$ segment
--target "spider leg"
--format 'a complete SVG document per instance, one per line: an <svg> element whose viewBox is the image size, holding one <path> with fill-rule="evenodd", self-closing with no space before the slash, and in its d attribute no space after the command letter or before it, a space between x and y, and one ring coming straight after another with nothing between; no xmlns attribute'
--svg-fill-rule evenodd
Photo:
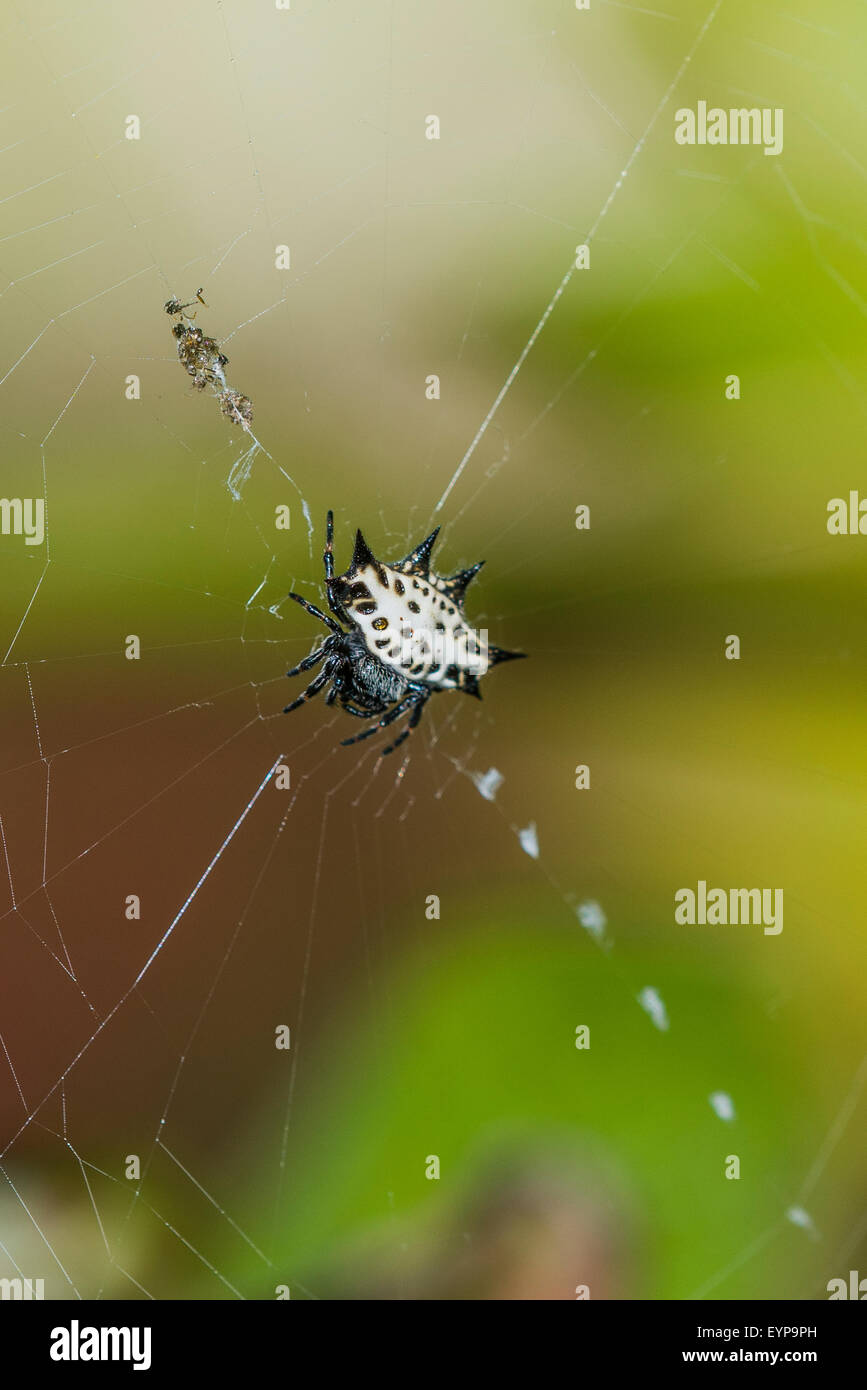
<svg viewBox="0 0 867 1390"><path fill-rule="evenodd" d="M309 655L298 664L286 673L286 677L293 677L312 668L326 655L326 649L323 645L315 652Z"/></svg>
<svg viewBox="0 0 867 1390"><path fill-rule="evenodd" d="M329 617L302 596L292 591L288 596L299 604L308 612L324 623L334 633L341 636L345 636L343 630L333 619Z"/></svg>
<svg viewBox="0 0 867 1390"><path fill-rule="evenodd" d="M325 572L326 583L333 578L334 574L333 541L333 511L329 510L327 514L326 527L326 544L323 557Z"/></svg>
<svg viewBox="0 0 867 1390"><path fill-rule="evenodd" d="M330 609L341 622L351 622L346 612L342 605L333 597L332 588L334 577L333 535L333 511L329 510L327 514L326 525L326 543L323 558L325 574L326 592Z"/></svg>
<svg viewBox="0 0 867 1390"><path fill-rule="evenodd" d="M370 711L362 709L354 705L345 702L342 707L350 714L363 719L371 717Z"/></svg>
<svg viewBox="0 0 867 1390"><path fill-rule="evenodd" d="M398 718L410 708L419 697L414 692L404 697L390 710L386 712L378 722L357 735L341 741L342 746L348 746L368 738Z"/></svg>
<svg viewBox="0 0 867 1390"><path fill-rule="evenodd" d="M351 621L342 605L333 597L331 586L329 582L326 589L329 607L336 617L343 622L350 623Z"/></svg>
<svg viewBox="0 0 867 1390"><path fill-rule="evenodd" d="M357 735L341 740L341 746L350 746L371 736L379 731L380 725L376 724L371 726Z"/></svg>
<svg viewBox="0 0 867 1390"><path fill-rule="evenodd" d="M384 715L379 722L378 728L384 727L393 722L413 707L418 698L414 691L403 697L400 702Z"/></svg>
<svg viewBox="0 0 867 1390"><path fill-rule="evenodd" d="M291 712L310 699L317 694L328 681L330 677L330 673L327 668L319 673L302 693L288 706L282 711L285 713Z"/></svg>
<svg viewBox="0 0 867 1390"><path fill-rule="evenodd" d="M394 742L382 751L382 757L394 751L406 739L416 727L420 720L429 695L425 695L416 702L406 726Z"/></svg>

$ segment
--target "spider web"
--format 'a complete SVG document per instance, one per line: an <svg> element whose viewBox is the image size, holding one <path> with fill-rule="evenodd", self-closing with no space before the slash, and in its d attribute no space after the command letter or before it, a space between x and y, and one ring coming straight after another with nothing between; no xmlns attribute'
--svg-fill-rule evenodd
<svg viewBox="0 0 867 1390"><path fill-rule="evenodd" d="M578 857L559 788L575 762L574 646L594 604L620 592L641 601L628 543L637 519L656 526L651 483L624 468L608 480L592 459L620 448L653 455L659 384L613 421L610 377L593 398L583 389L685 262L699 254L743 297L768 295L853 414L865 396L833 333L731 251L746 189L771 186L837 316L865 312L824 233L846 234L847 205L804 201L798 169L741 149L709 173L693 150L680 161L670 133L674 107L706 91L774 107L783 101L750 83L769 70L810 89L791 121L854 181L865 174L820 96L846 69L831 20L828 65L810 59L812 10L759 20L737 5L493 5L293 4L287 11L210 2L123 13L99 4L83 20L52 4L30 4L11 18L3 40L10 64L5 211L4 495L45 501L45 545L3 536L5 751L0 810L7 901L3 904L0 1277L45 1277L47 1297L200 1297L321 1296L300 1277L276 1232L298 1194L307 1122L333 1041L366 1004L386 1035L400 1004L383 973L406 944L431 953L426 895L474 902L483 844L485 877L513 884L528 910L571 931L578 963L598 947L612 1001L637 1014L648 1040L685 1055L692 1035L632 929L617 930L630 889L607 836L618 824L652 847L660 830L639 797L614 789L598 831L581 815ZM285 597L292 588L321 603L321 544L327 507L336 509L338 568L360 523L378 556L395 558L441 523L436 567L447 573L486 557L468 608L499 645L531 648L534 660L494 675L484 702L431 700L418 732L391 758L379 758L380 739L343 751L347 719L317 702L284 720L285 674L321 637ZM793 1184L790 1155L762 1175L749 1241L735 1250L709 1249L687 1297L724 1296L734 1286L762 1298L780 1249L795 1251L797 1296L819 1295L864 1238L864 1217L815 1206L848 1139L867 1068L847 1052L822 1124L799 1133ZM196 321L228 354L227 380L254 401L253 426L235 427L183 376L162 304L204 287ZM783 556L824 550L805 521L779 543L721 538L702 554L663 557L651 585L688 571L752 574ZM585 496L620 522L626 541L581 560L580 588L564 594L551 549L574 544L574 507ZM723 1049L693 1082L694 1106L751 1146ZM707 455L683 454L670 485L694 500L706 488ZM529 752L537 713L555 724L558 746L540 768ZM665 1075L665 1052L636 1043L635 1064ZM635 513L605 497L632 487ZM576 269L576 246L590 247L592 272ZM292 1029L286 1056L273 1047L279 1025ZM430 112L443 122L439 141L424 138ZM820 888L803 915L823 922ZM694 832L689 863L709 848Z"/></svg>

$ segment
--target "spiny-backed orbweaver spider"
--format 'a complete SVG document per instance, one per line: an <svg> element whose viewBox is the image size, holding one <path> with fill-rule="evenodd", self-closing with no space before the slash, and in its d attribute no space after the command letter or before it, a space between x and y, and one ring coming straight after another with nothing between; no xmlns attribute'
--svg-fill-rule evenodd
<svg viewBox="0 0 867 1390"><path fill-rule="evenodd" d="M390 753L404 741L420 721L425 704L434 692L457 689L481 699L478 680L491 666L526 655L489 645L486 634L470 630L461 605L465 590L484 562L445 578L430 572L429 560L439 527L402 560L389 564L377 561L359 529L349 570L339 576L334 576L333 513L328 511L324 560L327 603L337 622L294 591L289 596L328 627L331 634L319 648L287 673L290 678L323 663L322 669L283 713L294 711L330 683L325 704L337 702L347 713L363 719L381 716L369 729L342 741L344 746L363 740L407 714L408 724L383 753Z"/></svg>

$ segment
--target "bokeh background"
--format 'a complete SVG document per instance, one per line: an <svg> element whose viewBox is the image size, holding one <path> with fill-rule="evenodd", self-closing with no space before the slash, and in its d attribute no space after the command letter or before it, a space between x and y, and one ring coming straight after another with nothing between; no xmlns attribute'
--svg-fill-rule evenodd
<svg viewBox="0 0 867 1390"><path fill-rule="evenodd" d="M3 18L2 494L47 499L47 545L0 536L0 794L4 855L0 886L0 1277L44 1277L47 1297L292 1298L575 1298L809 1298L863 1260L864 691L865 538L828 536L826 504L864 483L864 8L855 4L621 3L307 0L74 7L28 0ZM323 514L335 508L339 558L360 524L378 554L399 556L429 530L435 506L591 228L591 268L574 274L442 511L441 569L487 559L469 608L495 641L532 654L486 679L483 704L441 696L400 756L338 746L358 725L318 702L284 720L285 674L319 635L285 595L293 585L320 602ZM260 453L237 501L225 484L249 442L182 373L162 304L204 288L197 323L226 344L229 380L253 399ZM676 145L673 111L700 101L784 108L784 151ZM674 892L698 881L785 889L785 929L676 927ZM495 767L504 778L493 802L481 796L473 777ZM637 999L650 986L665 1006L655 1023ZM279 759L291 785L256 790ZM539 858L526 853L516 832L535 824ZM575 765L590 765L591 790L575 790ZM727 635L740 635L741 660L723 658ZM141 896L141 920L126 920L127 895ZM575 530L577 505L591 507L591 529ZM709 1101L721 1091L734 1108L724 1120Z"/></svg>

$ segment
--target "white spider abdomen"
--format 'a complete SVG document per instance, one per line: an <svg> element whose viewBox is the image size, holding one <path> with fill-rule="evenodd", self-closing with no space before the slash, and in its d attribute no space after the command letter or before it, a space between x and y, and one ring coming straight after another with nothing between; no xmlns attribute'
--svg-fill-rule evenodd
<svg viewBox="0 0 867 1390"><path fill-rule="evenodd" d="M459 688L465 675L482 676L488 668L487 633L472 631L460 606L447 592L442 580L432 575L421 577L390 565L366 565L358 569L352 586L364 585L370 596L353 597L346 605L363 635L369 650L410 679L420 680L442 689Z"/></svg>
<svg viewBox="0 0 867 1390"><path fill-rule="evenodd" d="M513 655L488 644L487 631L472 629L461 606L464 591L484 562L448 577L430 573L429 558L437 530L401 561L390 565L376 560L359 530L349 571L330 580L332 596L361 634L368 651L406 679L440 690L459 689L478 696L478 681L492 665Z"/></svg>

